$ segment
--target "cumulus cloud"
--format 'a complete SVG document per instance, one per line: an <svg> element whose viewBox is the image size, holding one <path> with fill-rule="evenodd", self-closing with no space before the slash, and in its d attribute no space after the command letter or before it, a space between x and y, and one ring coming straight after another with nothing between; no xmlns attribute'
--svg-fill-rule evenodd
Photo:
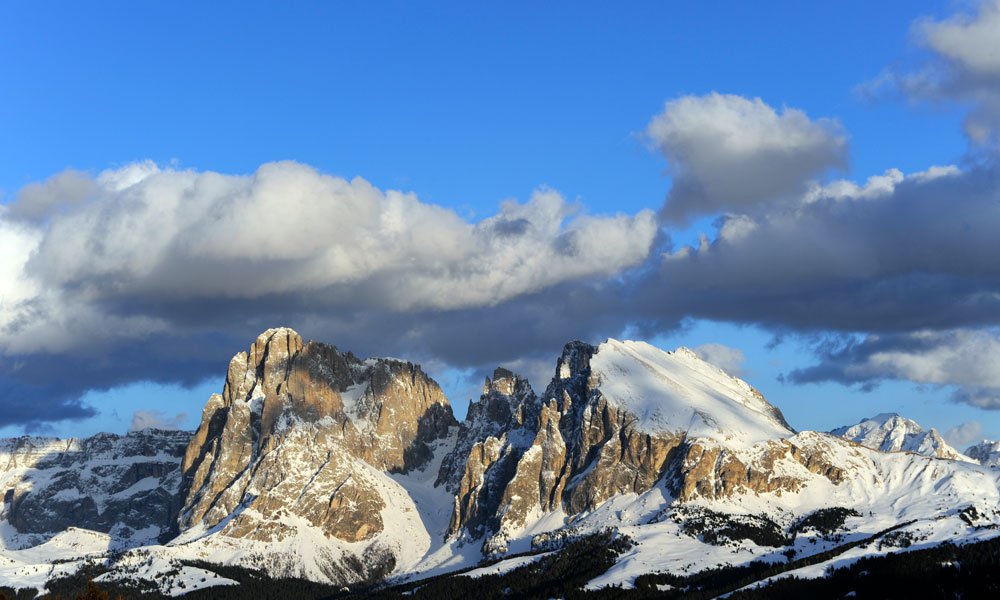
<svg viewBox="0 0 1000 600"><path fill-rule="evenodd" d="M182 412L171 416L162 411L156 410L138 410L133 413L130 426L129 431L136 431L147 429L176 430L182 427L187 418L187 414Z"/></svg>
<svg viewBox="0 0 1000 600"><path fill-rule="evenodd" d="M646 260L659 231L654 214L593 216L549 189L538 189L527 202L505 201L495 216L469 223L449 209L422 202L413 194L378 189L363 179L344 180L292 162L266 164L249 176L165 169L147 161L89 177L74 173L27 188L0 215L0 348L0 377L13 404L26 409L5 411L1 422L25 422L33 407L41 414L75 418L90 413L75 400L84 389L105 388L136 379L190 382L223 370L226 359L259 331L278 323L294 325L305 335L356 350L468 365L512 359L604 326L617 334L623 318L621 274ZM587 323L574 329L569 319Z"/></svg>
<svg viewBox="0 0 1000 600"><path fill-rule="evenodd" d="M743 366L745 362L746 358L741 350L718 343L704 344L692 349L701 359L718 367L730 375L736 377L742 377L744 374Z"/></svg>
<svg viewBox="0 0 1000 600"><path fill-rule="evenodd" d="M974 103L975 107L966 118L965 129L970 138L977 142L997 141L997 127L1000 123L1000 0L988 0L980 4L976 15L961 14L939 22L924 22L921 27L926 45L942 58L947 67L941 69L937 76L926 76L919 78L930 90L946 97L952 97Z"/></svg>
<svg viewBox="0 0 1000 600"><path fill-rule="evenodd" d="M68 170L53 176L44 182L28 184L20 190L15 202L5 216L10 219L34 222L43 221L54 215L72 208L80 204L97 191L97 184L85 173L73 170Z"/></svg>
<svg viewBox="0 0 1000 600"><path fill-rule="evenodd" d="M963 449L972 444L983 440L983 431L981 423L974 421L969 421L950 428L942 434L944 438L951 446Z"/></svg>
<svg viewBox="0 0 1000 600"><path fill-rule="evenodd" d="M811 120L803 111L790 108L777 111L759 98L750 99L739 96L714 93L706 96L686 96L666 103L663 111L652 119L645 133L668 160L673 179L663 214L668 220L683 222L691 217L730 212L746 212L759 205L785 200L804 191L808 182L832 169L845 167L847 159L847 140L839 125L830 119Z"/></svg>
<svg viewBox="0 0 1000 600"><path fill-rule="evenodd" d="M912 98L937 102L958 102L972 107L965 120L965 131L971 140L978 143L997 143L1000 123L1000 0L985 0L974 3L974 13L960 13L942 20L924 19L917 22L914 28L915 39L926 52L924 59L913 69L889 69L861 88L866 92L878 94L886 90L899 92Z"/></svg>
<svg viewBox="0 0 1000 600"><path fill-rule="evenodd" d="M262 165L252 176L129 167L86 181L95 199L75 210L50 215L48 226L17 234L38 239L36 244L25 244L19 256L22 271L11 275L22 288L35 286L34 309L27 302L9 304L3 321L6 352L64 350L74 334L93 335L86 324L107 314L89 315L90 308L126 302L132 310L113 329L146 335L166 326L154 304L178 304L195 299L249 299L316 293L329 308L377 307L389 311L450 310L493 305L567 281L613 274L644 261L658 230L651 212L598 218L580 213L553 190L538 190L527 203L505 202L496 216L471 224L450 210L420 202L413 194L379 190L362 179L344 180L293 162ZM40 191L31 194L33 206L55 206ZM29 308L50 318L29 318ZM60 317L75 309L71 324ZM10 208L19 212L23 197Z"/></svg>
<svg viewBox="0 0 1000 600"><path fill-rule="evenodd" d="M1000 79L1000 3L996 0L980 2L977 15L959 14L939 22L927 21L920 25L928 45L946 59L970 76Z"/></svg>
<svg viewBox="0 0 1000 600"><path fill-rule="evenodd" d="M1000 409L1000 332L993 330L974 330L958 329L947 331L921 331L910 333L886 335L869 335L849 342L839 347L828 347L820 353L821 362L814 366L791 372L790 379L794 382L836 381L849 384L873 385L884 379L898 379L939 386L954 386L953 400L988 409Z"/></svg>

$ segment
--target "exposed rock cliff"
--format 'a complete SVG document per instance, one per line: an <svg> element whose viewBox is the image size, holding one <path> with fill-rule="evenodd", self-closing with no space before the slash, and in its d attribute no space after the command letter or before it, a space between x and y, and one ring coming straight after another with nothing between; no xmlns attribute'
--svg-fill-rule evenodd
<svg viewBox="0 0 1000 600"><path fill-rule="evenodd" d="M185 501L179 519L180 529L222 527L223 535L275 542L294 532L287 524L289 517L301 519L327 535L348 542L367 540L382 530L385 501L380 491L380 472L404 472L423 465L430 459L430 443L446 436L454 421L449 404L437 384L415 364L389 359L363 360L316 341L304 344L296 332L283 327L262 333L246 353L237 354L231 362L223 392L210 399L182 463ZM372 468L359 468L358 459Z"/></svg>
<svg viewBox="0 0 1000 600"><path fill-rule="evenodd" d="M531 441L539 419L539 403L527 380L503 368L496 368L492 380L487 378L479 401L470 403L466 418L460 427L455 446L442 463L437 482L455 495L454 508L449 530L450 536L464 529L474 537L498 528L497 513L503 493L514 468Z"/></svg>

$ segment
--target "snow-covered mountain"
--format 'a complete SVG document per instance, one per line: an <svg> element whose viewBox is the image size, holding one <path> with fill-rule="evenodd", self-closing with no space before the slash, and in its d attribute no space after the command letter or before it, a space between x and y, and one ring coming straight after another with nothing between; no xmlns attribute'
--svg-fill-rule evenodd
<svg viewBox="0 0 1000 600"><path fill-rule="evenodd" d="M612 405L637 417L636 429L653 434L671 433L745 444L790 437L794 433L778 409L767 402L760 393L744 381L727 375L720 369L700 359L692 350L682 347L670 353L643 342L610 340L596 348L589 365L596 391ZM563 362L561 375L571 376L571 366Z"/></svg>
<svg viewBox="0 0 1000 600"><path fill-rule="evenodd" d="M1000 441L995 441L985 440L966 449L965 454L971 458L977 460L981 465L992 467L1000 467Z"/></svg>
<svg viewBox="0 0 1000 600"><path fill-rule="evenodd" d="M911 452L927 456L968 461L968 457L962 454L949 445L934 428L926 431L916 422L894 413L882 413L851 426L842 427L834 430L830 433L870 448L886 452Z"/></svg>
<svg viewBox="0 0 1000 600"><path fill-rule="evenodd" d="M190 433L147 429L126 435L100 434L87 439L19 438L0 440L0 489L5 490L1 517L27 539L40 539L74 526L109 534L115 545L126 546L154 541L173 530L180 476L178 461L190 440Z"/></svg>
<svg viewBox="0 0 1000 600"><path fill-rule="evenodd" d="M188 432L148 429L124 435L100 434L86 439L67 439L24 437L0 440L0 490L3 494L3 503L0 507L0 582L36 586L58 573L73 570L75 559L88 552L105 553L156 543L175 535L181 478L180 461L192 435Z"/></svg>
<svg viewBox="0 0 1000 600"><path fill-rule="evenodd" d="M683 348L668 353L643 342L609 340L597 346L578 342L566 344L544 393L536 393L523 377L498 368L459 424L439 386L416 365L395 359L363 359L324 344L304 341L290 329L273 329L232 359L222 393L211 396L195 434L140 433L115 439L130 450L100 453L97 441L20 440L0 447L5 495L0 579L42 588L50 578L96 560L104 571L99 581L145 581L170 594L228 582L211 565L231 565L346 586L413 579L473 566L485 558L502 561L488 572L501 572L510 553L551 551L582 536L611 529L635 541L613 567L588 585L630 585L637 575L652 572L689 573L714 566L809 555L901 525L898 541L856 546L852 555L887 552L920 539L922 545L995 536L1000 520L1000 472L969 462L910 421L883 415L835 435L791 429L779 411L748 383L730 376ZM135 519L143 513L120 508L117 499L138 498L154 507L144 530ZM176 439L145 446L136 442L144 436ZM93 448L84 461L70 458L77 447ZM102 457L114 455L115 468L103 471ZM163 463L155 472L130 463ZM25 512L33 504L55 510Z"/></svg>

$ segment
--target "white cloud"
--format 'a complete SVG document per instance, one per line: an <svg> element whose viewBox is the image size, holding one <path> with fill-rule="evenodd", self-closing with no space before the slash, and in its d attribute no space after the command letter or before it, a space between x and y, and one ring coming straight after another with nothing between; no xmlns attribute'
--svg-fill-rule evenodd
<svg viewBox="0 0 1000 600"><path fill-rule="evenodd" d="M718 367L730 375L736 377L742 377L744 374L743 366L745 362L746 358L741 350L718 343L704 344L692 349L701 359Z"/></svg>
<svg viewBox="0 0 1000 600"><path fill-rule="evenodd" d="M924 21L920 25L926 44L943 57L961 69L979 77L996 78L1000 82L1000 0L988 0L980 3L977 15L959 14L942 21Z"/></svg>
<svg viewBox="0 0 1000 600"><path fill-rule="evenodd" d="M999 143L998 130L1000 126L1000 0L985 0L972 3L976 8L974 14L962 12L942 20L924 19L917 22L914 28L915 38L926 51L926 56L912 69L888 69L872 81L861 86L862 91L876 95L884 91L899 92L911 98L948 103L957 102L970 107L963 126L967 135L975 144L987 145Z"/></svg>
<svg viewBox="0 0 1000 600"><path fill-rule="evenodd" d="M950 333L930 332L918 332L906 336L912 345L895 349L889 348L873 352L863 363L851 366L848 370L849 375L865 376L879 374L923 383L940 384L961 384L966 386L1000 388L1000 339L995 335L985 331L973 330L958 330Z"/></svg>
<svg viewBox="0 0 1000 600"><path fill-rule="evenodd" d="M785 200L802 192L809 181L832 169L846 167L847 140L838 123L828 119L812 120L802 111L790 108L777 111L759 98L750 99L739 96L714 93L706 96L687 96L668 102L661 113L654 117L646 129L646 134L668 159L674 180L663 215L672 220L682 221L698 215L748 211L759 205Z"/></svg>
<svg viewBox="0 0 1000 600"><path fill-rule="evenodd" d="M989 329L956 329L944 331L922 331L898 334L869 335L840 348L827 352L818 365L792 372L792 380L797 382L824 381L869 384L885 379L906 380L921 384L954 387L953 400L988 409L1000 409L1000 331Z"/></svg>
<svg viewBox="0 0 1000 600"><path fill-rule="evenodd" d="M1000 125L1000 0L988 0L980 3L977 15L960 14L940 22L925 21L920 28L926 45L944 60L945 66L935 65L927 67L924 72L908 80L917 93L949 99L956 99L972 103L973 108L965 119L965 131L971 140L981 144L997 142L997 130Z"/></svg>
<svg viewBox="0 0 1000 600"><path fill-rule="evenodd" d="M166 430L174 430L182 428L187 418L187 414L182 412L172 416L166 414L165 412L157 410L138 410L133 413L130 426L129 431L137 431L150 428Z"/></svg>
<svg viewBox="0 0 1000 600"><path fill-rule="evenodd" d="M37 296L39 292L37 285L26 275L24 270L33 250L40 241L41 236L39 231L27 225L6 218L4 207L0 207L0 254L3 258L0 262L0 328L17 317L19 306Z"/></svg>
<svg viewBox="0 0 1000 600"><path fill-rule="evenodd" d="M982 425L976 421L969 421L951 428L943 433L944 439L951 445L957 448L961 451L971 444L981 441L983 437Z"/></svg>

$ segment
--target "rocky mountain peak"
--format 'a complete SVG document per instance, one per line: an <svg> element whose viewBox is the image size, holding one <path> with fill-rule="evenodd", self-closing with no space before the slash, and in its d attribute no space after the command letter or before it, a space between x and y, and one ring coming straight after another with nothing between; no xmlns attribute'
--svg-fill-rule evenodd
<svg viewBox="0 0 1000 600"><path fill-rule="evenodd" d="M488 555L507 551L507 543L531 519L548 512L586 513L619 494L643 494L663 480L673 494L684 499L725 497L740 491L766 492L797 489L804 477L775 476L773 466L780 460L794 465L787 470L817 473L834 480L843 474L816 450L799 447L787 440L794 434L778 410L749 385L702 361L690 351L666 352L645 343L611 339L596 347L579 341L567 344L558 360L554 376L538 403L538 418L491 435L471 447L457 494L451 532L466 531L475 537L489 531L483 549ZM474 407L489 404L491 389L486 393Z"/></svg>
<svg viewBox="0 0 1000 600"><path fill-rule="evenodd" d="M598 347L590 362L592 386L612 404L629 412L637 418L636 427L652 433L686 432L689 437L701 437L724 440L740 439L743 443L788 437L794 433L778 409L766 401L758 391L745 382L700 359L695 353L684 348L669 353L645 342L609 340Z"/></svg>
<svg viewBox="0 0 1000 600"><path fill-rule="evenodd" d="M595 347L584 342L578 341L572 341L565 345L560 357L557 362L555 379L564 380L581 376L589 376L589 367L590 359L596 351Z"/></svg>
<svg viewBox="0 0 1000 600"><path fill-rule="evenodd" d="M494 371L492 379L487 377L479 401L470 403L466 420L469 424L485 420L501 426L517 427L523 424L526 417L534 412L535 395L528 381L524 378L502 367L498 367Z"/></svg>
<svg viewBox="0 0 1000 600"><path fill-rule="evenodd" d="M453 447L442 463L436 482L456 495L448 535L455 535L464 530L476 536L495 528L496 514L506 482L502 476L511 470L530 443L538 420L539 406L537 397L527 380L507 369L498 367L484 385L482 394L478 400L470 403L466 418L461 424Z"/></svg>
<svg viewBox="0 0 1000 600"><path fill-rule="evenodd" d="M756 389L681 348L669 353L644 342L609 340L597 346L575 341L565 346L545 391L537 396L526 379L507 368L496 367L459 425L439 386L416 365L399 359L360 358L324 343L306 342L290 328L265 331L231 361L221 393L211 396L195 434L149 430L118 436L103 433L83 441L25 437L0 441L0 523L5 528L1 548L32 548L0 566L0 577L37 572L35 546L47 545L80 562L82 543L95 555L105 556L117 576L130 577L140 568L149 580L174 577L194 581L185 561L213 560L267 571L271 577L299 577L351 586L454 567L480 558L471 543L490 556L548 544L599 528L627 526L647 540L669 531L669 543L647 546L650 553L675 545L699 510L771 510L779 532L831 505L861 508L878 530L890 512L897 523L914 507L925 510L926 523L979 519L992 514L996 473L960 462L912 456L898 450L951 458L940 435L894 413L881 414L836 432L858 443L814 431L795 433ZM983 442L968 451L985 464L1000 464L1000 443ZM677 552L700 547L690 539Z"/></svg>
<svg viewBox="0 0 1000 600"><path fill-rule="evenodd" d="M263 397L278 393L277 386L287 378L287 369L293 358L303 347L302 339L297 332L288 328L273 328L259 335L246 352L239 353L231 360L222 396L228 407L236 401L249 401L253 396Z"/></svg>
<svg viewBox="0 0 1000 600"><path fill-rule="evenodd" d="M446 436L455 419L439 385L412 363L390 359L362 359L328 344L306 342L292 329L281 328L264 331L247 350L232 358L222 394L211 397L183 460L184 502L179 521L181 531L225 524L225 535L275 540L290 534L281 515L289 511L331 536L352 542L368 539L382 530L380 512L385 502L369 478L361 476L358 470L405 471L422 466L430 459L432 442ZM289 510L289 500L300 498Z"/></svg>
<svg viewBox="0 0 1000 600"><path fill-rule="evenodd" d="M516 384L520 378L510 371L502 367L497 367L494 371L492 378L487 377L485 381L482 394L485 395L492 391L500 394L509 395L513 395Z"/></svg>
<svg viewBox="0 0 1000 600"><path fill-rule="evenodd" d="M866 447L886 452L911 452L928 456L958 460L969 460L948 444L934 428L926 430L917 423L896 413L881 413L870 418L863 419L854 425L834 429L830 433Z"/></svg>

